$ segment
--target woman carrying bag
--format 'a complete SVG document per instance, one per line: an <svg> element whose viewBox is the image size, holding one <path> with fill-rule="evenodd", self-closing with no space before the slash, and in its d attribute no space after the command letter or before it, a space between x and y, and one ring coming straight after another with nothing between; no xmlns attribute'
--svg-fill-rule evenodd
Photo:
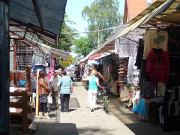
<svg viewBox="0 0 180 135"><path fill-rule="evenodd" d="M49 119L50 118L48 114L48 110L47 106L48 100L48 95L49 95L51 91L49 87L48 88L48 83L45 81L44 76L45 78L45 73L44 71L40 71L39 73L38 82L38 86L39 98L40 102L39 109L39 118L41 119L45 117L47 119Z"/></svg>

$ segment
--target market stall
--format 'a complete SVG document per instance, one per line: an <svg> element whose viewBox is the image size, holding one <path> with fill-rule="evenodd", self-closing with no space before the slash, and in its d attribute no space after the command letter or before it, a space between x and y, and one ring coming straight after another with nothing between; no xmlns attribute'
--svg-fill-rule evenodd
<svg viewBox="0 0 180 135"><path fill-rule="evenodd" d="M60 0L56 2L42 1L41 2L37 1L30 1L26 0L22 1L18 0L2 0L0 3L0 7L1 11L0 16L0 23L2 24L0 30L0 56L1 54L0 61L2 65L0 68L2 82L1 80L0 84L0 118L0 134L9 134L9 117L11 120L9 109L10 105L17 108L23 108L23 112L18 114L22 118L19 122L23 122L22 127L22 133L27 133L27 120L29 124L28 116L30 108L29 103L29 98L30 96L28 92L30 88L26 89L26 87L29 87L29 76L25 76L25 69L26 65L31 65L32 48L30 47L34 46L38 47L37 45L40 40L42 40L54 45L58 45L58 39L64 17L65 9L66 4L67 0ZM10 85L18 85L13 87L26 86L20 94L20 90L17 95L17 93L11 93L9 89L10 89L9 84L9 73L10 75L9 69L11 69L11 81L16 79L16 81ZM19 49L26 49L22 52L14 53L17 46L13 46L16 44L14 40L18 42L24 41L27 44L31 46L25 47L23 42L19 47ZM18 104L10 103L9 107L9 96L20 96L22 100ZM34 38L36 42L32 44L28 40L30 34ZM44 15L44 10L48 11ZM12 62L9 65L9 61L14 61ZM17 58L12 60L13 57ZM45 5L51 5L48 7ZM12 46L9 46L11 42Z"/></svg>
<svg viewBox="0 0 180 135"><path fill-rule="evenodd" d="M138 116L150 122L154 122L158 123L162 126L165 131L169 131L178 130L180 125L179 96L180 76L178 71L179 67L179 35L179 20L177 16L179 12L179 7L180 1L176 0L159 0L146 9L136 17L129 22L130 25L119 34L118 38L120 38L126 34L126 38L132 37L132 31L138 27L147 31L143 35L138 35L143 37L138 41L137 52L137 56L134 64L140 71L138 87L131 92L129 95L128 103L130 100L133 104L132 111L137 112Z"/></svg>
<svg viewBox="0 0 180 135"><path fill-rule="evenodd" d="M120 56L119 62L118 73L119 71L118 81L120 84L120 100L124 103L125 101L127 107L138 114L141 118L151 122L156 122L162 125L163 129L167 131L177 130L180 124L179 106L180 102L179 97L180 77L178 69L179 69L179 41L180 37L179 28L180 19L179 21L180 1L178 0L158 0L143 11L137 16L128 22L124 25L116 32L101 46L89 54L86 59L94 54L105 52L114 52ZM105 63L104 70L104 76L108 77L109 67Z"/></svg>

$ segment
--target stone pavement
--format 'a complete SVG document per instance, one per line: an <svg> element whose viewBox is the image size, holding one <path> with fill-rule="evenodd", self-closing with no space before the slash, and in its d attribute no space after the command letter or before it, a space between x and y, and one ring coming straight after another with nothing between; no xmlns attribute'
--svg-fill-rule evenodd
<svg viewBox="0 0 180 135"><path fill-rule="evenodd" d="M139 135L180 135L180 131L167 132L163 131L163 130L159 123L155 122L153 123L152 121L151 123L141 119L133 112L121 105L120 105L118 100L116 99L119 97L115 96L111 95L112 96L109 96L110 103L109 108L110 112L109 115L113 115L117 118L129 128L134 134Z"/></svg>
<svg viewBox="0 0 180 135"><path fill-rule="evenodd" d="M110 111L107 115L99 104L96 106L96 110L94 112L90 112L90 110L88 107L88 97L87 92L81 82L76 82L74 87L74 91L71 95L70 110L72 111L68 112L51 111L49 116L52 118L48 120L46 119L41 119L35 118L33 123L37 126L37 131L33 134L38 135L120 135L118 134L125 135L162 135L179 135L180 132L164 132L160 126L154 125L151 123L145 122L137 118L137 116L131 111L119 105L118 101L116 96L109 96L110 102ZM12 128L11 129L10 135L15 135L16 131Z"/></svg>
<svg viewBox="0 0 180 135"><path fill-rule="evenodd" d="M134 133L127 128L123 123L118 120L115 116L106 114L102 108L101 106L97 105L97 107L95 111L94 112L90 112L90 110L88 107L88 97L87 92L82 85L82 83L76 83L74 88L74 92L71 97L71 98L75 97L77 98L80 105L80 107L78 108L69 108L73 109L75 109L68 113L60 113L60 123L74 123L76 127L78 132L76 134L75 130L68 129L70 130L68 131L66 131L65 134L70 135L77 135L75 134L84 135L117 135L121 134L128 135L134 135Z"/></svg>
<svg viewBox="0 0 180 135"><path fill-rule="evenodd" d="M32 122L36 125L37 129L37 131L33 134L38 135L117 135L121 134L128 135L134 135L134 133L130 130L120 121L114 116L113 115L109 115L105 113L100 105L97 105L97 109L93 112L92 113L88 107L88 97L87 92L81 82L77 82L79 83L75 83L74 90L74 91L71 96L71 99L77 99L77 101L79 105L79 107L76 102L75 104L71 102L70 105L70 112L66 112L52 111L49 116L52 118L48 120L46 119L41 119L35 118L34 122ZM15 132L13 133L11 132L12 135L16 134Z"/></svg>

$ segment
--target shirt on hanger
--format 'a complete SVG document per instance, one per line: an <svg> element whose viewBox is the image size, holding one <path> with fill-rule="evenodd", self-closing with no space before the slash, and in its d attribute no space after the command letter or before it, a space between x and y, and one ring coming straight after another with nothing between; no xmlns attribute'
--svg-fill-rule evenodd
<svg viewBox="0 0 180 135"><path fill-rule="evenodd" d="M144 54L143 58L146 59L148 55L148 54L151 50L153 48L161 48L164 50L162 51L167 51L168 49L168 32L166 31L159 31L159 34L157 30L158 29L152 29L154 30L149 30L146 32L145 43L144 50Z"/></svg>
<svg viewBox="0 0 180 135"><path fill-rule="evenodd" d="M152 82L154 83L163 82L167 82L169 77L170 69L169 52L166 51L156 52L156 49L152 49L148 56L147 60L146 69L147 74L150 76Z"/></svg>

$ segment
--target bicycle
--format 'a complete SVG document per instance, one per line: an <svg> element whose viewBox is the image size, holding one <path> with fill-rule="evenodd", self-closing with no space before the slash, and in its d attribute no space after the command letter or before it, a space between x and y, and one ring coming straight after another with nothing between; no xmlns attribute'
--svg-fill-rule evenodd
<svg viewBox="0 0 180 135"><path fill-rule="evenodd" d="M107 98L108 98L107 94L108 90L108 84L107 83L102 85L104 86L102 87L105 87L104 91L103 89L102 91L101 95L102 93L103 104L103 108L107 114L109 112L108 108L109 104L109 102Z"/></svg>

